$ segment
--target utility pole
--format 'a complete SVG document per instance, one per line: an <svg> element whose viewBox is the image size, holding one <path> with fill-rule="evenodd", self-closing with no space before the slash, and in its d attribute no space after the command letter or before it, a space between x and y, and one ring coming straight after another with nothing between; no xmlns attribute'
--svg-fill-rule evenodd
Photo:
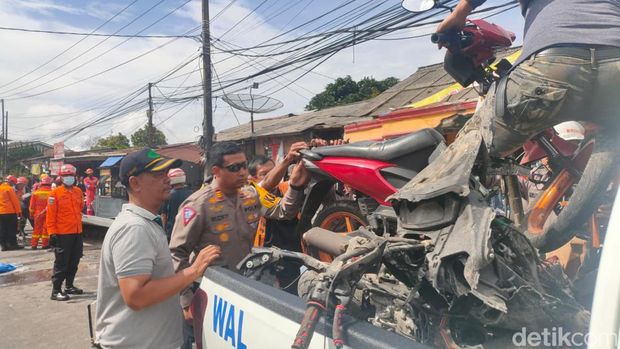
<svg viewBox="0 0 620 349"><path fill-rule="evenodd" d="M148 100L149 108L147 112L148 121L147 132L147 143L149 148L152 148L154 145L154 133L152 120L153 116L153 107L151 90L152 86L152 83L148 83Z"/></svg>
<svg viewBox="0 0 620 349"><path fill-rule="evenodd" d="M210 56L210 28L209 7L208 0L202 0L202 47L203 75L204 79L203 84L203 112L204 116L203 121L203 150L205 155L211 147L213 142L214 134L212 107L211 57Z"/></svg>
<svg viewBox="0 0 620 349"><path fill-rule="evenodd" d="M2 176L4 177L6 174L6 167L4 159L5 141L5 116L4 103L4 99L2 99L1 102L1 106L2 126L2 134L0 142L2 149L2 154L1 156L3 164L2 167Z"/></svg>
<svg viewBox="0 0 620 349"><path fill-rule="evenodd" d="M9 115L8 111L5 111L4 130L4 164L3 169L5 174L7 174L8 168L8 115Z"/></svg>

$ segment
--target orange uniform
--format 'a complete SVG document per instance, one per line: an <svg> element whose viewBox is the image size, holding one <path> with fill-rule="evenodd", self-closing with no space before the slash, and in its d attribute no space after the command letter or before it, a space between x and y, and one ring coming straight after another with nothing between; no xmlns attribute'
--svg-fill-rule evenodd
<svg viewBox="0 0 620 349"><path fill-rule="evenodd" d="M49 243L49 236L47 230L46 221L47 205L49 196L52 190L50 185L43 185L33 192L30 201L29 210L30 216L34 221L34 225L31 242L31 246L36 247L38 244L38 240L41 239L43 248L47 247Z"/></svg>
<svg viewBox="0 0 620 349"><path fill-rule="evenodd" d="M48 198L46 221L47 225L47 230L50 235L58 234L60 235L82 233L82 210L84 206L84 199L82 191L78 187L74 186L69 189L62 185L52 190Z"/></svg>
<svg viewBox="0 0 620 349"><path fill-rule="evenodd" d="M11 185L5 182L0 185L0 214L16 214L21 215L21 206L20 201L17 197L15 191Z"/></svg>

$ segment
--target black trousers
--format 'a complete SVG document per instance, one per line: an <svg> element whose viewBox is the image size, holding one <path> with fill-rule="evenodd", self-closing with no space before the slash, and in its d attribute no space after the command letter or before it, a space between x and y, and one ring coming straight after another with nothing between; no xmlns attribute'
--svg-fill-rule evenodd
<svg viewBox="0 0 620 349"><path fill-rule="evenodd" d="M56 235L55 257L52 280L54 290L60 291L64 280L66 288L72 287L77 272L80 259L83 253L83 242L82 233L77 234L64 234Z"/></svg>
<svg viewBox="0 0 620 349"><path fill-rule="evenodd" d="M17 231L17 214L0 214L0 245L4 247L8 247L17 245L17 241L16 237Z"/></svg>

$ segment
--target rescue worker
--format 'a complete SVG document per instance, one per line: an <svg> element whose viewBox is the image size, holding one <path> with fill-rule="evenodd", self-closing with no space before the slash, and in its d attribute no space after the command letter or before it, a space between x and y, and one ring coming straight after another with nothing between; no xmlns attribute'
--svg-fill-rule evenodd
<svg viewBox="0 0 620 349"><path fill-rule="evenodd" d="M51 177L47 176L39 183L41 183L38 189L31 194L29 209L30 217L34 220L33 231L31 241L31 249L37 249L39 240L41 238L42 249L49 249L49 237L46 224L46 218L48 198L52 191L51 187L52 181Z"/></svg>
<svg viewBox="0 0 620 349"><path fill-rule="evenodd" d="M93 175L94 171L89 167L85 172L88 176L83 179L83 184L85 189L86 201L86 215L94 215L93 201L95 200L96 192L99 183L99 179Z"/></svg>
<svg viewBox="0 0 620 349"><path fill-rule="evenodd" d="M76 168L68 163L61 167L59 174L63 183L51 192L48 199L46 222L51 246L54 247L55 257L52 280L53 286L51 297L52 300L64 301L70 299L69 294L82 294L84 291L74 286L74 281L83 249L81 212L84 206L83 192L76 185ZM66 284L63 292L62 287L63 282Z"/></svg>
<svg viewBox="0 0 620 349"><path fill-rule="evenodd" d="M41 181L46 177L50 177L46 174L44 173L40 175L39 180L39 181L33 184L32 189L33 192L37 190L41 184Z"/></svg>
<svg viewBox="0 0 620 349"><path fill-rule="evenodd" d="M0 185L0 248L2 251L15 250L23 248L17 244L17 238L18 218L21 217L21 206L16 194L15 190L11 183L16 184L17 179L14 176L10 175Z"/></svg>
<svg viewBox="0 0 620 349"><path fill-rule="evenodd" d="M165 201L161 210L161 215L163 226L165 230L168 241L169 242L177 213L180 206L193 192L186 184L186 173L180 168L170 169L167 175L170 180L170 183L172 187L170 194L170 198Z"/></svg>
<svg viewBox="0 0 620 349"><path fill-rule="evenodd" d="M15 187L16 189L17 198L21 200L21 197L25 194L26 188L28 184L28 180L26 177L22 176L18 178L17 178Z"/></svg>
<svg viewBox="0 0 620 349"><path fill-rule="evenodd" d="M208 154L208 165L214 178L212 182L193 194L184 202L177 215L170 243L170 248L176 271L186 268L191 264L191 256L209 244L220 245L222 252L222 258L214 263L236 271L236 266L251 250L259 219L263 215L268 217L289 220L293 218L298 212L303 200L303 189L311 178L301 161L296 167L291 176L290 187L286 195L281 199L275 197L257 185L248 185L247 180L248 176L246 155L238 144L231 142L223 142L213 145ZM188 288L181 294L181 303L186 321L191 321L193 317L189 307L193 297L193 290Z"/></svg>

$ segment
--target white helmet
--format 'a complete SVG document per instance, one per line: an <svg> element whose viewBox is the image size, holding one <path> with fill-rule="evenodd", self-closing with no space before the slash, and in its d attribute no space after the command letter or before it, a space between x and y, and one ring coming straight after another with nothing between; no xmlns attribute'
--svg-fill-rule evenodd
<svg viewBox="0 0 620 349"><path fill-rule="evenodd" d="M171 185L180 184L185 184L186 180L186 176L184 171L180 168L172 168L174 169L170 169L168 173L168 177L170 178L170 183Z"/></svg>
<svg viewBox="0 0 620 349"><path fill-rule="evenodd" d="M580 141L584 139L585 132L585 128L578 122L572 121L567 121L554 126L555 131L557 132L559 137L567 141Z"/></svg>

